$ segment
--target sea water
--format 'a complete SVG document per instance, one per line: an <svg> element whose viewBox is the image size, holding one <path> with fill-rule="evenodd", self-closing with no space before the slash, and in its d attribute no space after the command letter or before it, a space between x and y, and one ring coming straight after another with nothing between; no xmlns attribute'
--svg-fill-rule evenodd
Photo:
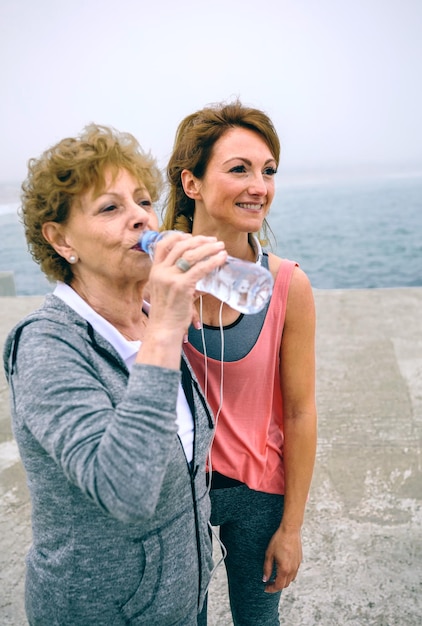
<svg viewBox="0 0 422 626"><path fill-rule="evenodd" d="M422 176L413 176L407 178L375 179L326 184L289 187L279 189L268 220L276 240L274 251L281 256L296 260L308 275L315 288L330 289L422 286Z"/></svg>
<svg viewBox="0 0 422 626"><path fill-rule="evenodd" d="M297 261L309 277L314 288L335 289L422 286L422 176L382 178L325 183L289 184L278 181L276 195L268 218L274 237L270 237L271 249L279 255ZM13 271L17 295L40 295L51 291L53 287L45 278L28 252L23 227L17 215L19 203L17 187L2 185L0 189L0 271Z"/></svg>

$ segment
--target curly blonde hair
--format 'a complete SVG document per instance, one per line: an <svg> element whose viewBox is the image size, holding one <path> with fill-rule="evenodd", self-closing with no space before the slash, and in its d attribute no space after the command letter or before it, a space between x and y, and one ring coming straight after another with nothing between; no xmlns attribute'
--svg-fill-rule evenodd
<svg viewBox="0 0 422 626"><path fill-rule="evenodd" d="M134 136L103 125L89 124L77 137L66 138L47 150L37 159L30 159L28 163L28 175L22 185L20 216L24 225L29 251L49 280L70 283L72 278L72 269L68 261L59 255L45 239L42 232L43 224L50 221L65 223L69 216L73 204L76 198L91 189L96 193L100 193L105 187L105 173L111 171L115 177L120 169L125 169L137 180L141 181L147 189L153 202L158 201L162 188L162 175L151 153L145 153Z"/></svg>
<svg viewBox="0 0 422 626"><path fill-rule="evenodd" d="M180 123L177 130L173 150L167 168L167 174L169 189L163 213L163 229L176 229L191 233L195 206L195 201L187 196L184 191L181 178L181 172L185 169L193 173L195 177L200 179L205 175L206 169L211 158L214 145L228 130L238 127L254 131L262 138L267 145L278 166L280 158L280 141L272 122L268 116L261 110L245 106L237 99L230 103L220 103L212 104L185 117ZM262 243L266 243L269 229L269 225L265 220L259 237Z"/></svg>

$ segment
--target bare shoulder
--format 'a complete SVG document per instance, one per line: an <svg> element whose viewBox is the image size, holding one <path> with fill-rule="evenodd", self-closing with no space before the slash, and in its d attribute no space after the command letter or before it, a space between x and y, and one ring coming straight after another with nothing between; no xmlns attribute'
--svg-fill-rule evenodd
<svg viewBox="0 0 422 626"><path fill-rule="evenodd" d="M293 271L291 280L290 289L302 291L308 291L312 292L312 288L311 283L307 275L300 267L296 266Z"/></svg>
<svg viewBox="0 0 422 626"><path fill-rule="evenodd" d="M275 279L283 259L274 254L269 252L268 254L268 258L269 270L270 270L272 274L274 279Z"/></svg>
<svg viewBox="0 0 422 626"><path fill-rule="evenodd" d="M297 292L311 292L312 294L312 289L310 281L307 275L300 267L296 266L293 271L290 287L290 291ZM269 253L269 268L275 279L275 277L284 259L272 253Z"/></svg>
<svg viewBox="0 0 422 626"><path fill-rule="evenodd" d="M313 320L315 315L315 307L313 291L311 283L306 273L299 267L295 267L292 276L290 284L287 303L286 320L287 321L292 318L303 321L306 319Z"/></svg>

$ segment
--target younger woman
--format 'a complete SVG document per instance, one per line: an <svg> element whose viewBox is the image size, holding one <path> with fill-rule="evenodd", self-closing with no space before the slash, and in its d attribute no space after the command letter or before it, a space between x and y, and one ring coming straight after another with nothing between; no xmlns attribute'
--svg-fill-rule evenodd
<svg viewBox="0 0 422 626"><path fill-rule="evenodd" d="M183 230L196 235L212 235L224 241L229 255L264 265L272 272L275 282L272 298L264 310L254 315L242 315L208 294L201 296L198 306L204 329L203 334L191 326L185 352L216 415L217 425L210 459L212 524L220 527L220 537L227 550L226 565L233 622L240 626L274 626L279 623L278 608L281 590L295 580L302 558L301 529L313 470L316 444L315 367L314 360L315 318L313 295L308 278L296 263L262 251L258 233L265 233L265 223L275 192L274 181L279 161L280 146L276 131L266 114L237 102L204 108L186 117L179 126L168 168L170 190L163 228Z"/></svg>

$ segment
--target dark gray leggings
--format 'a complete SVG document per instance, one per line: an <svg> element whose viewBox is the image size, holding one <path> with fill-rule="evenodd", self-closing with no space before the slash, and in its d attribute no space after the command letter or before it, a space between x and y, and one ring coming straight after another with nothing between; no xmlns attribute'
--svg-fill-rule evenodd
<svg viewBox="0 0 422 626"><path fill-rule="evenodd" d="M220 538L227 550L225 562L229 587L229 597L234 626L279 626L278 608L281 592L273 594L265 593L262 580L265 551L271 538L279 526L282 518L284 500L283 496L254 491L244 485L221 489L213 489L210 494L212 506L211 525L220 527ZM198 626L206 625L206 606L198 619Z"/></svg>

